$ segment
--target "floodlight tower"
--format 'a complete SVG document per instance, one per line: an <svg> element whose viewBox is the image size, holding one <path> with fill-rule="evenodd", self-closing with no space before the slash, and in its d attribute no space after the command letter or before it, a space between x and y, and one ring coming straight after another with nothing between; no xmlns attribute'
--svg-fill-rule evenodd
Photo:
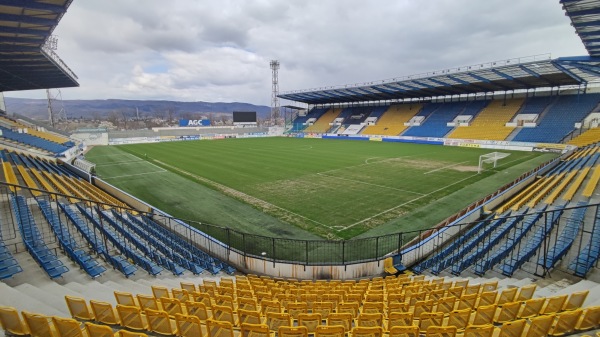
<svg viewBox="0 0 600 337"><path fill-rule="evenodd" d="M47 105L49 116L49 122L52 127L56 127L55 123L59 121L67 121L66 111L62 99L62 95L60 89L46 89L47 101L48 107Z"/></svg>
<svg viewBox="0 0 600 337"><path fill-rule="evenodd" d="M278 95L279 91L278 80L278 72L280 65L279 60L271 60L270 65L271 70L272 68L272 90L271 113L271 123L274 124L276 123L280 116L280 108Z"/></svg>
<svg viewBox="0 0 600 337"><path fill-rule="evenodd" d="M46 89L47 99L48 105L49 121L52 127L55 127L55 121L67 120L66 113L62 100L62 95L59 89L53 89L57 91L53 94L50 89ZM45 43L44 47L53 52L53 51L57 50L58 42L57 36L49 36Z"/></svg>

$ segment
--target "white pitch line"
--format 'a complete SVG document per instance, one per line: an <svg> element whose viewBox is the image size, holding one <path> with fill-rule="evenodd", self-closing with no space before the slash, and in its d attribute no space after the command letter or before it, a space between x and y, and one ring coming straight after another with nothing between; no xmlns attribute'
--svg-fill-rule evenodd
<svg viewBox="0 0 600 337"><path fill-rule="evenodd" d="M470 161L465 161L463 162L462 162L446 166L436 169L423 173L424 174L428 174L442 170L456 166L469 162Z"/></svg>
<svg viewBox="0 0 600 337"><path fill-rule="evenodd" d="M474 174L449 185L447 185L437 190L433 191L429 193L413 199L401 204L384 211L362 220L353 224L349 225L338 231L338 232L346 229L351 228L357 225L367 221L373 218L386 213L403 206L418 200L425 197L442 190L478 175L479 174ZM497 166L497 168L508 164L521 159L522 158L520 158L504 163L501 165ZM533 154L532 155L526 156L526 158L535 156ZM482 171L487 171L491 169L489 169Z"/></svg>
<svg viewBox="0 0 600 337"><path fill-rule="evenodd" d="M130 177L143 175L152 174L163 173L168 172L165 170L161 170L163 171L156 171L143 173L124 175L108 177L103 177L101 178L105 180L110 179L121 178L126 177Z"/></svg>
<svg viewBox="0 0 600 337"><path fill-rule="evenodd" d="M96 166L102 167L107 166L111 166L123 164L134 163L141 163L145 162L141 160L138 160L134 161L128 161L112 163L104 164L96 164Z"/></svg>
<svg viewBox="0 0 600 337"><path fill-rule="evenodd" d="M239 193L244 194L246 193L239 191L222 184L216 182L204 177L196 175L188 171L181 169L169 164L156 160L161 164L172 168L189 176L199 180L204 180L209 182L218 188L220 186L233 190ZM247 195L265 204L267 204L273 207L294 215L332 230L334 229L330 226L325 224L294 212L261 199L251 195ZM223 191L222 192L229 195L227 192ZM149 163L153 165L155 164Z"/></svg>
<svg viewBox="0 0 600 337"><path fill-rule="evenodd" d="M118 154L114 154L102 155L97 155L91 156L91 158L104 157L109 157L120 156L124 154L119 153Z"/></svg>
<svg viewBox="0 0 600 337"><path fill-rule="evenodd" d="M378 163L385 162L394 160L407 158L419 156L430 153L434 152L436 151L428 151L430 152L425 152L413 155L395 157L383 159L379 161L375 162ZM316 174L323 173L327 173L341 170L345 169L358 167L368 165L372 165L369 163L361 163L363 164L352 165L334 169L329 170L325 171L319 172ZM371 158L366 158L369 159L373 159Z"/></svg>
<svg viewBox="0 0 600 337"><path fill-rule="evenodd" d="M475 174L470 176L463 179L457 181L453 183L431 192L427 194L422 195L418 197L396 206L391 208L387 210L385 210L372 216L364 219L360 221L353 224L349 225L344 228L340 230L338 230L338 232L350 228L367 221L373 218L378 216L389 212L405 205L406 205L423 198L454 185L466 180L467 180L477 175L478 174Z"/></svg>
<svg viewBox="0 0 600 337"><path fill-rule="evenodd" d="M356 180L339 177L331 175L327 175L322 173L316 173L319 175L336 179L348 181L355 183L368 185L375 186L381 188L394 190L402 192L410 193L420 195L424 195L424 194L417 192L402 189L381 185L365 182Z"/></svg>

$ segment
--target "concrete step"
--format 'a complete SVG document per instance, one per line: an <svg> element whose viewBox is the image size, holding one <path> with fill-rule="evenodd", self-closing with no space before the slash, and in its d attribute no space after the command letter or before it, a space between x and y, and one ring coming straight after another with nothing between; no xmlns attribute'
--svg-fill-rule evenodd
<svg viewBox="0 0 600 337"><path fill-rule="evenodd" d="M0 305L14 307L19 311L24 310L36 313L41 313L47 315L56 315L69 317L69 314L63 299L62 305L57 305L57 303L48 303L45 296L40 296L38 291L30 293L19 290L0 282L0 292L2 295L0 298Z"/></svg>

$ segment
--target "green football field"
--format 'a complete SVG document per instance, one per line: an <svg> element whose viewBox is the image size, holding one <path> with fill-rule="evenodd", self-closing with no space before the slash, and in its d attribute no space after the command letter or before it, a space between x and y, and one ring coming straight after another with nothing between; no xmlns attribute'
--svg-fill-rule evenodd
<svg viewBox="0 0 600 337"><path fill-rule="evenodd" d="M261 235L307 239L320 238L338 239L428 228L476 200L496 190L528 170L550 159L555 155L529 152L510 152L510 156L500 161L495 169L488 165L483 173L477 174L479 156L494 150L399 143L288 138L279 137L172 142L95 147L86 154L87 159L97 164L96 170L99 177L129 193L176 217L215 224Z"/></svg>

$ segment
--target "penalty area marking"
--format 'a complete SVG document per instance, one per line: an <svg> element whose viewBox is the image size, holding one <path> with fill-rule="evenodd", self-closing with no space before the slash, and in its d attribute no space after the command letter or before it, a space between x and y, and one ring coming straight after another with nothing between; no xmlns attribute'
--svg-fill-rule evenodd
<svg viewBox="0 0 600 337"><path fill-rule="evenodd" d="M320 172L317 172L317 174L333 172L341 170L369 165L385 162L390 161L407 158L415 157L424 155L425 154L434 153L437 151L427 151L429 152L425 152L412 155L403 156L387 158L382 159L372 163L371 162L367 162L368 160L378 158L382 158L380 157L373 157L365 159L364 163L337 168Z"/></svg>
<svg viewBox="0 0 600 337"><path fill-rule="evenodd" d="M405 205L409 204L413 202L438 192L456 184L460 183L464 181L473 178L479 174L475 174L462 179L457 181L453 183L431 192L415 198L406 202L381 212L350 225L343 227L343 229L337 230L339 232L348 229L372 219L380 215L387 213ZM523 159L523 158L519 158L521 159L516 159L511 161L505 162L497 167L498 168L506 165L513 162ZM525 158L529 158L534 156L534 154L529 155L524 157ZM484 170L485 171L492 170L490 169Z"/></svg>
<svg viewBox="0 0 600 337"><path fill-rule="evenodd" d="M349 225L338 231L338 232L344 230L348 229L365 222L383 214L385 214L398 208L416 201L445 189L456 184L461 183L461 182L472 178L478 175L475 174L462 179L438 189L426 194L420 196L408 201L401 204L393 207L387 210L385 210L370 217L364 219L353 224Z"/></svg>
<svg viewBox="0 0 600 337"><path fill-rule="evenodd" d="M397 190L395 191L403 192L420 195L425 195L422 193L416 192L397 188L381 185L356 180L329 175L322 173L317 173L317 175L319 175L330 178L353 182L354 183L368 185L386 189Z"/></svg>
<svg viewBox="0 0 600 337"><path fill-rule="evenodd" d="M456 166L466 163L470 161L465 161L463 162L462 162L445 166L437 169L431 170L427 172L423 173L424 175L428 174L442 170L450 168Z"/></svg>

